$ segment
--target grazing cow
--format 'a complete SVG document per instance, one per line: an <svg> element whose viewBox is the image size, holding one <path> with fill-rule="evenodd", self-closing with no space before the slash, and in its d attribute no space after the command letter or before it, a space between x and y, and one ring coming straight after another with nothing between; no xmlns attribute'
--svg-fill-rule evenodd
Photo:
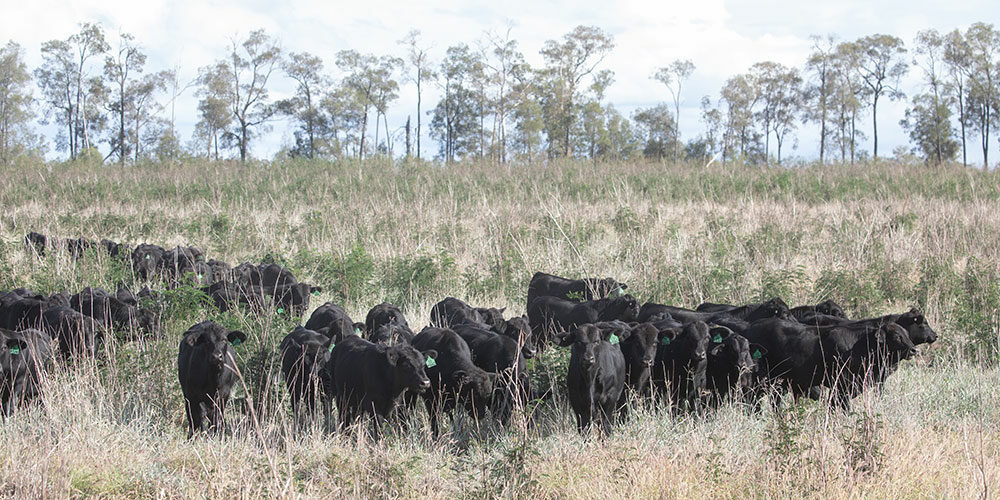
<svg viewBox="0 0 1000 500"><path fill-rule="evenodd" d="M537 298L529 305L527 313L534 338L538 347L544 347L550 340L555 332L567 331L575 326L606 321L621 320L626 322L635 320L638 309L637 301L630 294L616 297L580 302L573 301L550 296L542 296Z"/></svg>
<svg viewBox="0 0 1000 500"><path fill-rule="evenodd" d="M760 358L766 350L761 346L752 346L746 338L724 327L713 329L707 353L706 378L706 386L710 394L711 403L715 406L751 387L756 369L756 358Z"/></svg>
<svg viewBox="0 0 1000 500"><path fill-rule="evenodd" d="M325 377L323 368L329 360L334 345L331 338L300 326L294 329L281 340L280 349L282 360L282 372L290 397L293 414L297 417L301 416L300 403L304 398L306 412L311 415L315 409L315 393L322 391L324 406L328 406L329 401L333 393L332 381ZM325 408L324 415L329 415L329 409Z"/></svg>
<svg viewBox="0 0 1000 500"><path fill-rule="evenodd" d="M211 280L212 283L223 281L226 281L233 277L233 268L226 262L214 259L209 259L206 264L210 272Z"/></svg>
<svg viewBox="0 0 1000 500"><path fill-rule="evenodd" d="M357 336L361 334L361 328L358 328L343 308L339 305L330 302L326 302L313 311L310 317L305 324L305 328L323 333L332 338L334 342L339 344L343 339L349 336Z"/></svg>
<svg viewBox="0 0 1000 500"><path fill-rule="evenodd" d="M303 283L292 283L277 286L269 290L265 288L265 293L269 291L273 299L273 304L280 314L289 314L295 317L301 317L308 308L311 296L316 295L322 292L322 288Z"/></svg>
<svg viewBox="0 0 1000 500"><path fill-rule="evenodd" d="M449 415L459 403L464 404L469 414L476 420L484 416L489 403L492 391L492 380L486 372L473 363L471 350L466 342L454 330L427 326L409 342L417 349L424 351L433 350L437 352L436 362L425 370L431 382L430 389L424 393L424 399L431 421L432 431L435 437L439 434L437 416L439 408Z"/></svg>
<svg viewBox="0 0 1000 500"><path fill-rule="evenodd" d="M679 333L673 335L665 334L658 345L652 376L654 386L669 395L672 405L677 409L698 409L702 395L706 389L706 381L707 359L710 349L720 349L720 345L709 347L712 337L725 331L724 327L710 326L702 321L694 321L683 326Z"/></svg>
<svg viewBox="0 0 1000 500"><path fill-rule="evenodd" d="M610 433L614 414L624 389L625 377L625 360L620 348L616 344L625 339L616 336L610 329L603 331L593 324L583 324L573 328L559 337L559 345L564 347L572 346L566 382L568 391L569 400L575 414L579 433L584 433L589 429L592 419L599 418L605 435ZM630 332L621 332L627 336Z"/></svg>
<svg viewBox="0 0 1000 500"><path fill-rule="evenodd" d="M798 306L790 309L791 316L803 323L803 319L813 315L821 315L838 318L844 320L848 320L847 315L837 303L829 299L814 305L810 305Z"/></svg>
<svg viewBox="0 0 1000 500"><path fill-rule="evenodd" d="M198 249L194 247L188 247L176 246L176 247L163 253L161 267L166 275L172 280L177 282L183 279L187 273L193 275L197 283L204 284L211 282L211 270L204 262L204 258L202 252Z"/></svg>
<svg viewBox="0 0 1000 500"><path fill-rule="evenodd" d="M447 297L436 304L431 311L431 325L441 328L447 328L461 324L484 324L490 327L499 327L503 321L503 313L505 309L473 307L461 300L453 297Z"/></svg>
<svg viewBox="0 0 1000 500"><path fill-rule="evenodd" d="M502 321L498 327L491 328L491 330L503 336L508 337L515 341L521 348L522 355L527 359L533 358L536 353L536 348L527 314Z"/></svg>
<svg viewBox="0 0 1000 500"><path fill-rule="evenodd" d="M574 300L596 300L612 295L624 295L628 286L612 278L586 278L577 280L569 279L537 271L530 280L527 295L527 304L530 305L536 297L548 296Z"/></svg>
<svg viewBox="0 0 1000 500"><path fill-rule="evenodd" d="M129 248L120 243L107 239L102 239L99 243L100 247L104 249L108 256L112 258L124 258L129 252Z"/></svg>
<svg viewBox="0 0 1000 500"><path fill-rule="evenodd" d="M650 302L643 304L638 313L637 320L643 322L658 314L667 313L674 319L686 324L691 322L700 321L720 324L725 323L728 328L730 323L738 324L749 323L762 319L775 317L786 319L790 317L789 309L782 299L774 298L763 303L746 305L720 311L698 311L677 307L658 304Z"/></svg>
<svg viewBox="0 0 1000 500"><path fill-rule="evenodd" d="M775 319L755 322L744 335L751 343L763 346L767 350L759 362L759 373L772 382L778 381L791 388L793 396L797 398L808 393L811 387L823 385L832 389L836 400L842 408L849 408L850 399L871 383L872 373L896 356L908 360L916 351L905 330L893 321L870 327L866 325L821 327L812 327L793 321Z"/></svg>
<svg viewBox="0 0 1000 500"><path fill-rule="evenodd" d="M0 294L0 328L17 331L29 328L39 328L41 324L42 312L50 306L47 296L22 294L16 290Z"/></svg>
<svg viewBox="0 0 1000 500"><path fill-rule="evenodd" d="M180 342L178 358L178 376L185 403L185 412L187 416L189 439L196 431L221 429L225 426L224 417L225 406L237 378L237 371L233 346L237 346L245 342L248 337L243 332L229 330L208 319L191 327L184 334ZM207 427L205 423L206 417L208 421Z"/></svg>
<svg viewBox="0 0 1000 500"><path fill-rule="evenodd" d="M165 251L162 247L150 244L140 244L132 251L131 256L132 265L135 272L138 277L143 280L151 280L159 271L163 266L163 262Z"/></svg>
<svg viewBox="0 0 1000 500"><path fill-rule="evenodd" d="M69 254L75 259L79 259L89 250L95 247L94 242L86 238L81 237L76 239L66 239L66 247Z"/></svg>
<svg viewBox="0 0 1000 500"><path fill-rule="evenodd" d="M291 271L274 262L267 264L261 264L254 269L251 269L249 273L249 282L254 285L262 286L266 288L272 288L295 284L297 281Z"/></svg>
<svg viewBox="0 0 1000 500"><path fill-rule="evenodd" d="M142 330L148 333L155 333L155 316L150 310L141 310L136 306L128 304L109 294L105 290L88 287L71 297L69 303L69 307L94 319L106 329L114 328L126 331Z"/></svg>
<svg viewBox="0 0 1000 500"><path fill-rule="evenodd" d="M3 416L9 416L14 408L35 399L39 396L41 379L52 363L51 338L41 330L29 329L18 332L0 329L0 365L0 402Z"/></svg>
<svg viewBox="0 0 1000 500"><path fill-rule="evenodd" d="M343 430L364 414L372 414L375 419L373 428L376 436L380 435L383 422L396 407L403 392L407 390L419 393L426 391L432 384L425 371L427 364L433 365L437 354L434 350L422 352L405 343L388 346L378 345L356 336L348 336L336 344L326 368L333 383L340 425Z"/></svg>
<svg viewBox="0 0 1000 500"><path fill-rule="evenodd" d="M25 235L25 245L29 253L34 253L40 256L44 256L48 242L48 238L44 235L36 232L30 232Z"/></svg>
<svg viewBox="0 0 1000 500"><path fill-rule="evenodd" d="M503 425L507 423L514 408L526 404L530 391L530 384L526 369L523 350L515 339L475 325L464 324L455 326L453 330L465 341L471 352L474 364L488 373L497 374L491 399L491 412Z"/></svg>
<svg viewBox="0 0 1000 500"><path fill-rule="evenodd" d="M397 307L391 304L383 302L371 308L366 316L364 329L369 340L376 343L394 343L399 340L408 341L413 338L414 334L410 328L401 310Z"/></svg>
<svg viewBox="0 0 1000 500"><path fill-rule="evenodd" d="M217 282L201 289L214 303L221 313L238 307L242 305L256 312L262 312L266 307L266 303L272 300L261 287L247 284L223 282Z"/></svg>
<svg viewBox="0 0 1000 500"><path fill-rule="evenodd" d="M42 314L41 329L57 341L62 355L66 357L81 356L94 356L101 349L104 339L104 328L96 321L71 308L63 306L57 306L46 309Z"/></svg>

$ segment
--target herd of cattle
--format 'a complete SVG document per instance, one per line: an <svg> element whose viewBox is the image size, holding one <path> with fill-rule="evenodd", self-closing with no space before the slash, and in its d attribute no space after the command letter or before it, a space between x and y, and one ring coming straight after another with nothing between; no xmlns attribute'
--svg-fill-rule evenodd
<svg viewBox="0 0 1000 500"><path fill-rule="evenodd" d="M918 310L868 319L850 319L834 301L790 308L779 298L741 306L705 303L693 310L648 302L641 304L625 291L628 286L611 278L569 279L537 272L529 282L525 315L505 318L504 309L471 306L453 296L433 306L427 327L414 334L400 308L384 302L370 309L363 323L353 321L341 306L328 302L315 309L304 324L286 335L280 345L281 367L295 416L315 414L317 399L328 418L335 403L342 428L370 415L377 433L386 419L396 418L423 398L435 436L439 431L437 416L462 408L477 420L489 415L505 425L514 410L540 395L531 389L526 361L544 349L571 347L565 385L581 433L597 419L606 433L626 411L629 399L665 401L678 411L714 406L729 399L757 405L761 397L790 390L794 397L820 398L822 387L829 388L833 402L844 407L865 388L879 387L904 359L914 356L917 345L933 343L937 336ZM106 332L128 332L124 338L158 331L157 293L147 287L136 294L123 285L113 294L90 286L73 295L63 292L47 296L23 289L0 293L0 334L6 347L0 353L0 395L5 416L17 405L38 398L41 380L57 355L64 359L99 356ZM204 256L196 247L164 248L143 243L132 249L111 241L54 240L34 232L25 237L28 249L39 256L56 247L78 259L92 248L129 264L137 280L199 287L221 312L236 307L300 317L308 311L310 297L321 289L298 281L289 270L275 263L230 265ZM189 434L222 427L225 407L239 374L234 349L249 338L210 320L192 326L181 336L177 371L185 403Z"/></svg>

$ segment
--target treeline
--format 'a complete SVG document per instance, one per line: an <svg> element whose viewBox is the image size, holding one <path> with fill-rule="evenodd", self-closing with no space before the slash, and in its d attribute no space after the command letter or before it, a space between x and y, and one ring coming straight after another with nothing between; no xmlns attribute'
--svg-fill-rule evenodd
<svg viewBox="0 0 1000 500"><path fill-rule="evenodd" d="M800 125L818 127L820 161L854 162L869 155L857 145L871 134L873 158L879 155L877 121L880 102L910 99L901 125L909 134L913 152L933 163L967 160L969 148L979 147L987 167L992 127L1000 126L1000 32L991 24L977 23L962 32L920 31L909 50L899 37L877 34L850 41L814 36L812 53L799 69L766 60L727 80L717 96L701 98L702 133L694 138L681 138L678 124L683 85L697 69L691 61L677 60L651 70L651 78L663 84L671 100L624 115L605 99L615 74L602 63L615 46L614 37L597 27L582 26L542 45L542 67L529 66L510 30L487 33L473 44L459 43L435 55L416 29L399 41L401 57L342 50L334 55L332 68L317 54L286 51L264 30L253 31L243 40L233 40L228 51L214 63L199 69L196 80L180 82L177 69L149 71L142 48L133 36L123 32L110 41L100 24L86 23L66 39L46 41L41 47L42 65L30 71L24 60L24 49L12 41L0 50L0 164L43 155L48 143L32 126L36 121L59 126L53 145L72 160L83 158L124 164L148 159L167 161L189 157L250 159L253 143L280 118L290 118L294 140L281 154L314 158L422 156L421 139L425 125L436 144L435 158L444 162L471 160L498 162L563 157L616 160L640 157L670 160L689 159L780 163ZM175 125L176 98L191 88L198 98L198 124L188 141L182 144ZM403 123L389 123L388 109L399 99L400 83L415 83L416 107ZM273 100L268 92L276 76L294 81L295 92L289 99ZM901 79L915 67L923 83L909 98L901 87ZM430 85L439 90L439 100L427 107L423 100Z"/></svg>

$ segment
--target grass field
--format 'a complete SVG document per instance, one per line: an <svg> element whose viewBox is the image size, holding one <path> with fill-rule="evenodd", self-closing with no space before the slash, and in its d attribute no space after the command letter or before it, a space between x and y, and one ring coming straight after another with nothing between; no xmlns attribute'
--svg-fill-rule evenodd
<svg viewBox="0 0 1000 500"><path fill-rule="evenodd" d="M12 498L110 497L115 498L494 498L976 498L994 496L1000 487L1000 374L996 366L1000 321L1000 173L891 163L782 169L727 165L591 164L429 166L288 161L274 164L191 164L121 167L45 165L4 171L0 179L0 290L24 286L46 293L135 281L128 268L95 253L78 262L58 253L39 260L25 253L22 236L30 230L54 236L199 246L206 255L233 263L271 258L291 268L299 279L325 287L314 303L341 302L356 321L383 299L401 306L416 330L426 324L431 305L448 295L522 314L530 274L540 270L568 276L615 276L639 299L692 307L703 301L749 302L778 295L792 305L835 298L853 318L921 308L941 339L891 377L883 392L863 394L850 414L832 412L814 401L755 414L731 405L706 416L673 416L662 410L639 410L609 438L579 437L563 396L535 408L535 426L477 430L460 417L451 434L434 442L422 421L377 443L342 435L324 435L317 426L296 432L276 362L278 342L293 324L274 315L220 314L200 305L198 294L187 288L165 291L163 335L134 342L112 342L97 364L60 368L46 383L45 403L20 412L0 425L0 495ZM186 328L207 317L243 329L251 338L238 352L244 380L229 411L232 435L187 440L176 370L177 343ZM550 352L533 364L536 384L560 384L566 353Z"/></svg>

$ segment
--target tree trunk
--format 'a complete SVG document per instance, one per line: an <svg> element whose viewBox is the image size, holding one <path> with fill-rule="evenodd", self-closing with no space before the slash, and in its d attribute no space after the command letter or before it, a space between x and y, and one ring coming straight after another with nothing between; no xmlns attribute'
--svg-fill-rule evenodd
<svg viewBox="0 0 1000 500"><path fill-rule="evenodd" d="M416 155L417 159L421 159L421 91L422 69L418 67L417 80L417 89L418 93L417 108L416 140Z"/></svg>
<svg viewBox="0 0 1000 500"><path fill-rule="evenodd" d="M873 150L873 159L876 160L878 159L878 145L877 122L877 104L878 96L876 93L873 99L873 143L874 141Z"/></svg>
<svg viewBox="0 0 1000 500"><path fill-rule="evenodd" d="M406 156L408 160L411 155L411 125L410 118L408 115L405 128L406 136Z"/></svg>
<svg viewBox="0 0 1000 500"><path fill-rule="evenodd" d="M359 160L363 160L365 138L368 118L367 109L365 109L364 112L361 127L361 132L359 146L359 150L358 154Z"/></svg>

